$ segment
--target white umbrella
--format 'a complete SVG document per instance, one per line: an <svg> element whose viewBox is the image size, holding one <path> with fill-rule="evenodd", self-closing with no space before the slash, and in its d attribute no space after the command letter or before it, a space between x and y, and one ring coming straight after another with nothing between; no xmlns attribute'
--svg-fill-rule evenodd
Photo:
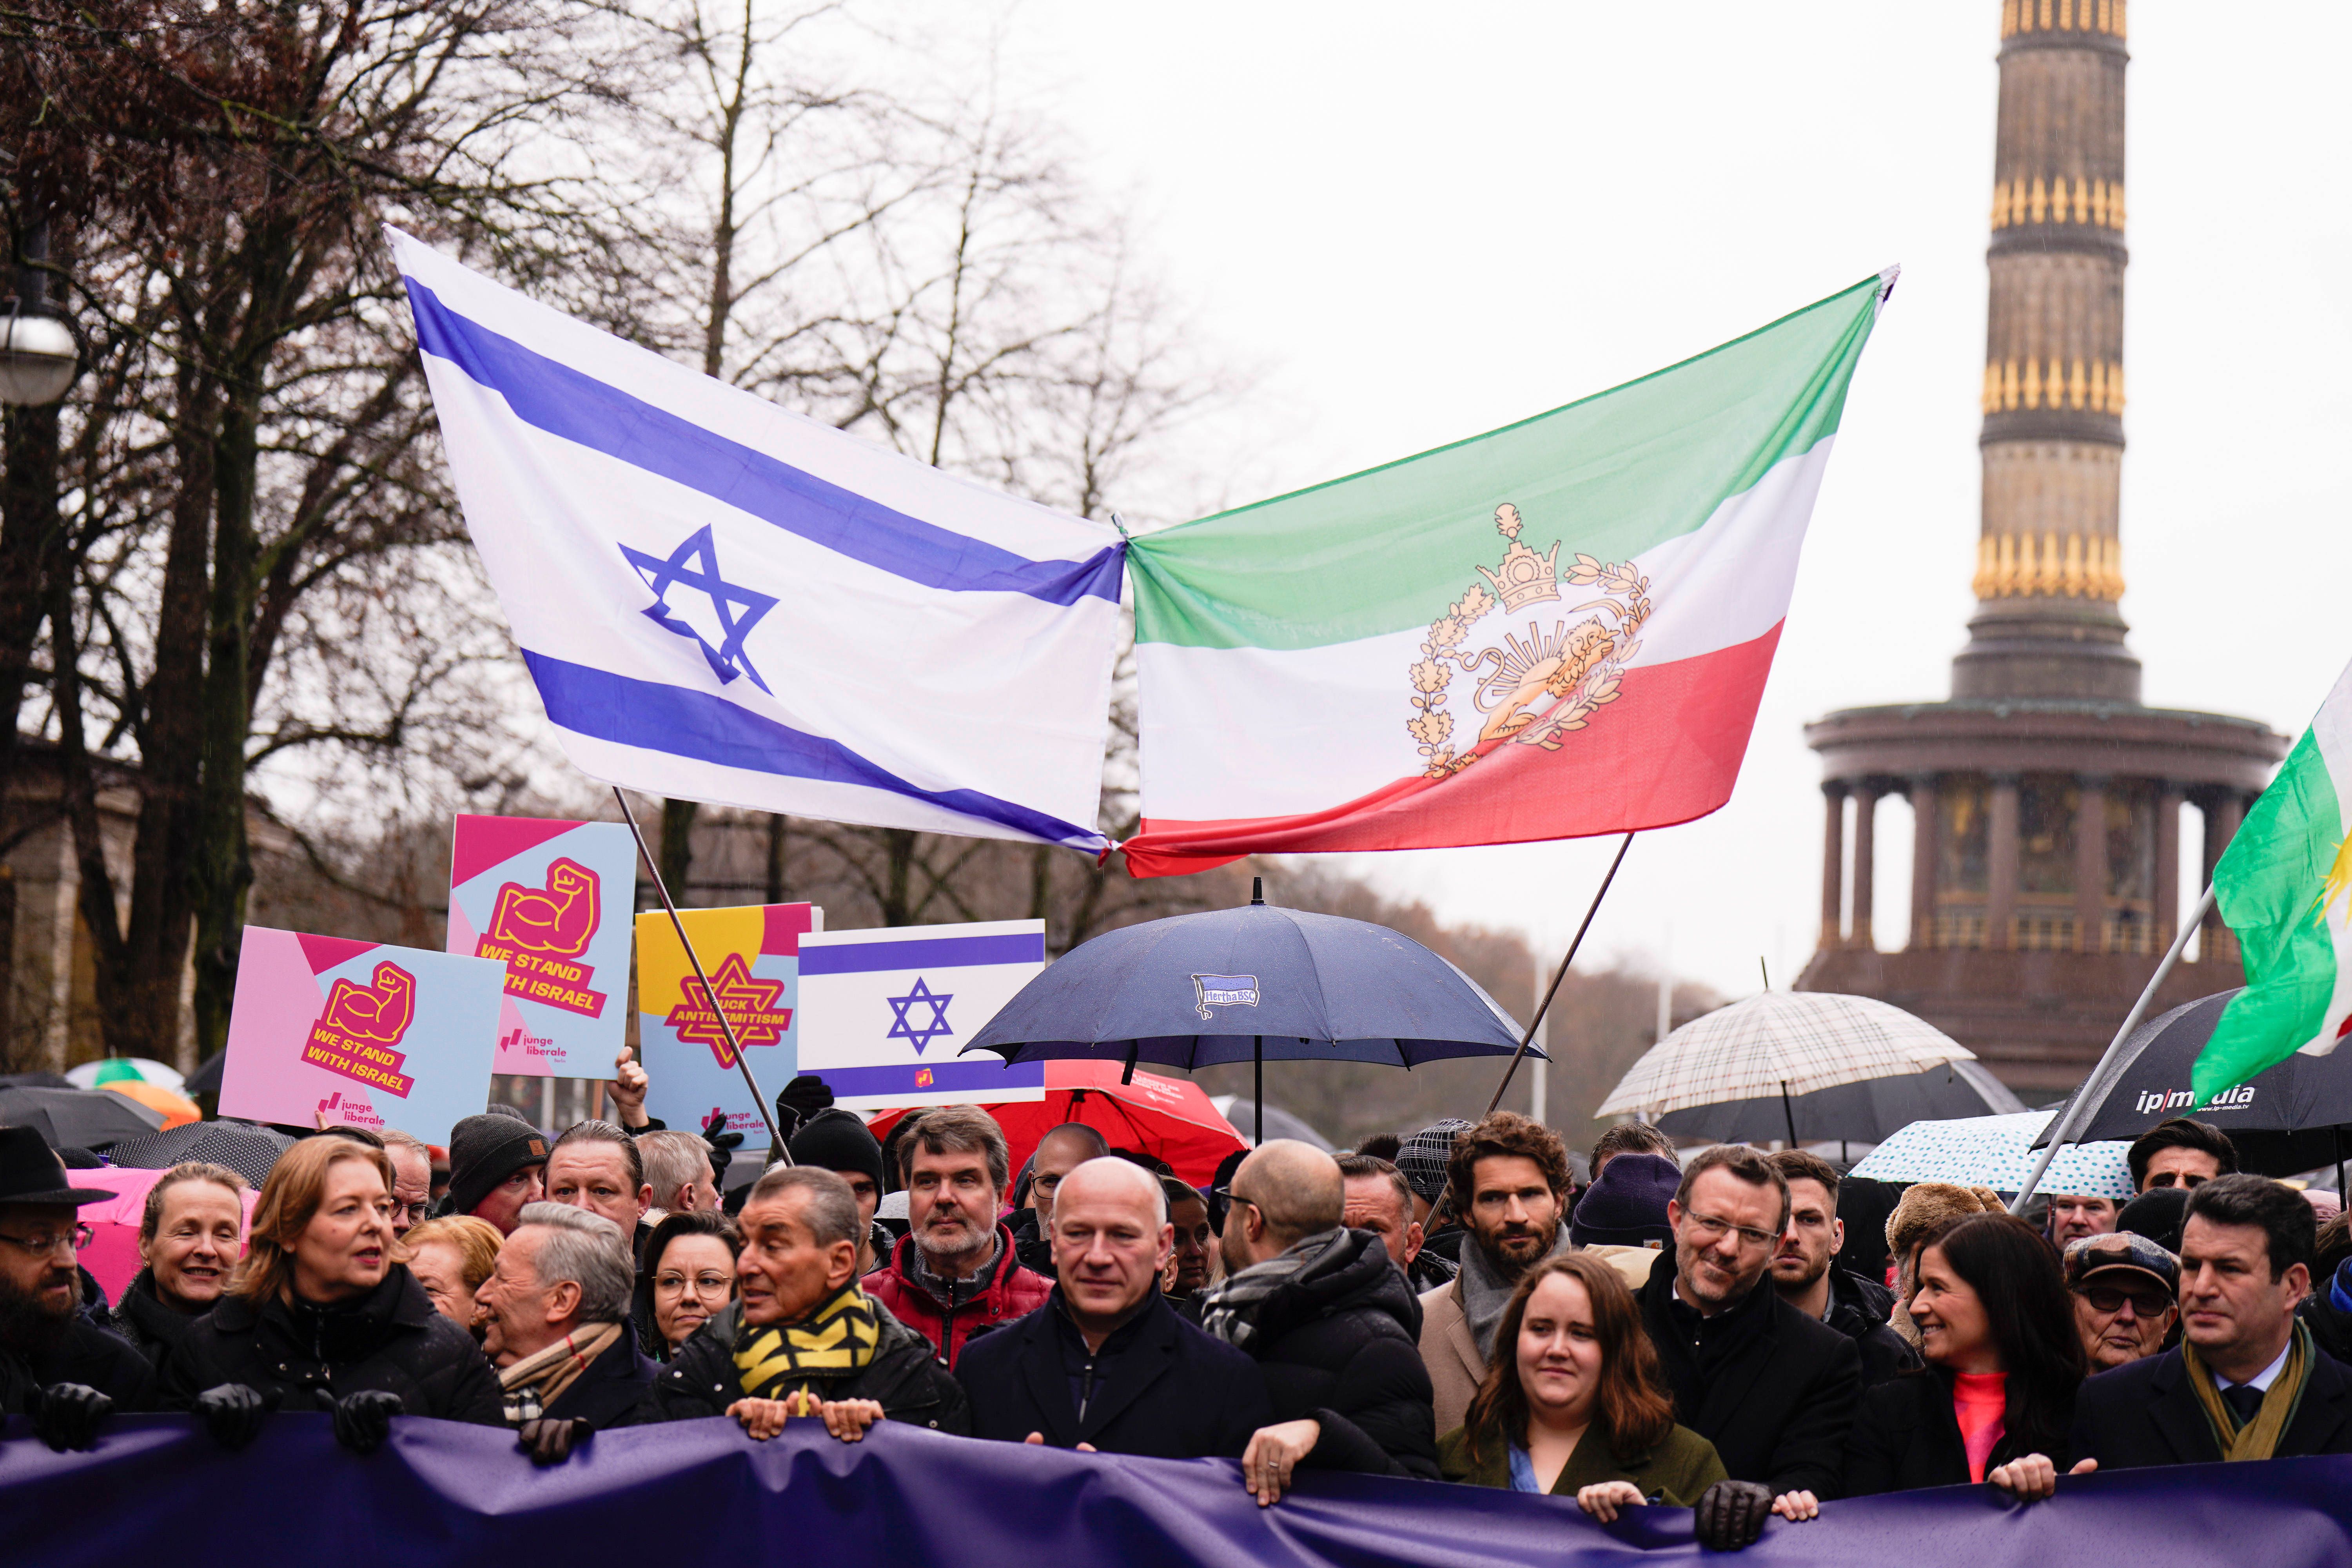
<svg viewBox="0 0 2352 1568"><path fill-rule="evenodd" d="M1853 1166L1852 1175L1897 1183L1931 1181L1987 1187L2010 1194L2020 1191L2034 1162L2033 1142L2057 1111L2035 1110L2021 1113L1913 1123L1900 1130ZM2112 1198L2121 1203L2134 1197L2126 1140L2067 1144L2059 1149L2040 1185L2040 1191Z"/></svg>
<svg viewBox="0 0 2352 1568"><path fill-rule="evenodd" d="M64 1075L74 1087L84 1089L94 1089L105 1082L126 1079L145 1081L180 1093L184 1088L184 1078L177 1069L164 1063L145 1058L100 1058L80 1064L68 1070Z"/></svg>
<svg viewBox="0 0 2352 1568"><path fill-rule="evenodd" d="M1634 1113L1649 1121L1674 1110L1778 1095L1790 1098L1874 1079L1918 1074L1952 1060L1974 1060L1973 1053L1931 1026L1895 1006L1868 998L1828 993L1769 991L1701 1016L1670 1034L1634 1063L1601 1107L1598 1115Z"/></svg>

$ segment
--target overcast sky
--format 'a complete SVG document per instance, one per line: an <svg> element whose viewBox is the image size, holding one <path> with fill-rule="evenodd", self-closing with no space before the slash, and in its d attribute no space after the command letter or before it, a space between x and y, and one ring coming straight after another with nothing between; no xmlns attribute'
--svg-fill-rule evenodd
<svg viewBox="0 0 2352 1568"><path fill-rule="evenodd" d="M1737 794L1715 817L1639 839L1592 938L1599 957L1656 962L1735 994L1794 975L1817 932L1822 808L1802 722L1837 707L1944 697L1971 600L1999 5L1992 0L1862 4L1238 5L1103 5L1097 0L1025 0L1010 26L1008 86L1069 125L1100 184L1133 194L1151 252L1214 343L1265 371L1252 430L1234 435L1234 503L1398 458L1554 406L1712 346L1898 261L1905 275L1862 363L1811 533L1788 627ZM2151 704L2249 714L2296 733L2352 653L2347 614L2347 255L2352 102L2336 76L2352 46L2352 6L2268 6L2252 15L2148 0L2131 8L2125 609ZM1458 920L1516 926L1563 945L1614 845L1582 843L1348 858L1351 867ZM1900 942L1907 901L1908 808L1895 801L1880 816L1882 944Z"/></svg>

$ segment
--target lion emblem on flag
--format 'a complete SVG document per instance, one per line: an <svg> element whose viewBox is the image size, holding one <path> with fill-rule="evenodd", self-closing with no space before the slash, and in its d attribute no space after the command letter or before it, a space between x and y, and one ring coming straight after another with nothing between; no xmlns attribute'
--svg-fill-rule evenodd
<svg viewBox="0 0 2352 1568"><path fill-rule="evenodd" d="M1580 552L1561 570L1559 541L1540 555L1519 539L1524 522L1516 505L1505 502L1495 510L1496 528L1508 544L1496 568L1476 567L1479 578L1433 622L1411 669L1412 715L1406 723L1431 778L1443 778L1470 766L1496 744L1512 742L1558 751L1568 733L1586 728L1600 709L1618 700L1625 663L1639 650L1637 634L1651 614L1650 581L1630 563L1608 563ZM1503 628L1499 642L1467 651L1479 623L1498 607L1509 618L1532 606L1559 603L1561 585L1599 589L1600 595L1561 613L1538 612L1527 624L1525 637ZM1472 677L1471 700L1482 720L1475 741L1456 747L1455 715L1445 708L1456 672Z"/></svg>

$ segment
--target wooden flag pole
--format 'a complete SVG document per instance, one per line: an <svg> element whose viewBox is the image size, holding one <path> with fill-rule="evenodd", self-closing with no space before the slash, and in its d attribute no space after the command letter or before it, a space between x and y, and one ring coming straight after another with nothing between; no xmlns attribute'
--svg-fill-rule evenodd
<svg viewBox="0 0 2352 1568"><path fill-rule="evenodd" d="M771 1135L772 1146L785 1165L793 1163L769 1102L750 1067L735 1030L686 930L636 818L620 786L614 785L612 791L632 832L645 865L709 1005L720 1022L730 1048Z"/></svg>

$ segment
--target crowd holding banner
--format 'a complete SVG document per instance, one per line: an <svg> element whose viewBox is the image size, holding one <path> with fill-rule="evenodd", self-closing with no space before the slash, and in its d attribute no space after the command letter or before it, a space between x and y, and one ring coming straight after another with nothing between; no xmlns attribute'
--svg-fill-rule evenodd
<svg viewBox="0 0 2352 1568"><path fill-rule="evenodd" d="M438 1197L431 1150L402 1131L328 1124L276 1160L246 1220L247 1182L223 1166L183 1164L154 1182L144 1208L141 1273L110 1301L74 1263L80 1208L110 1201L31 1128L0 1129L0 1379L12 1422L0 1454L0 1494L65 1496L79 1470L36 1456L82 1453L92 1471L207 1473L335 1443L334 1489L364 1512L383 1506L361 1465L420 1466L451 1517L483 1506L479 1471L509 1465L515 1498L572 1467L661 1500L709 1482L714 1429L753 1447L798 1432L788 1465L755 1463L753 1494L828 1472L887 1498L908 1465L1043 1495L1074 1450L1089 1479L1084 1534L1153 1530L1171 1561L1256 1536L1250 1510L1448 1518L1506 1557L1533 1551L1539 1517L1563 1542L1735 1550L1820 1531L1813 1561L1842 1560L1841 1510L1878 1494L1972 1487L2002 1518L2065 1507L2116 1470L2351 1454L2352 1235L2294 1187L2237 1172L2227 1136L2194 1121L2165 1122L2133 1148L2134 1203L2057 1199L2042 1226L2006 1215L1990 1193L1927 1183L1885 1190L1805 1152L1717 1144L1680 1160L1651 1128L1612 1128L1580 1188L1557 1134L1512 1112L1430 1128L1344 1158L1282 1139L1229 1156L1205 1191L1077 1123L1052 1130L1017 1169L1002 1128L977 1106L923 1107L894 1120L887 1151L817 1077L796 1078L775 1107L792 1154L721 1199L731 1135L669 1131L644 1112L649 1081L636 1068L612 1084L617 1116L551 1133L499 1107L457 1122ZM1120 1511L1135 1461L1207 1460L1227 1489L1188 1525ZM501 1462L434 1422L507 1427L515 1453ZM2315 1502L2298 1529L2345 1549L2343 1523ZM1528 1516L1500 1494L1547 1494L1559 1511ZM1378 1555L1423 1562L1402 1543L1429 1538L1420 1521ZM2283 1513L2294 1494L2259 1480L2262 1508ZM289 1544L317 1527L298 1518L271 1527ZM813 1512L839 1521L842 1492L828 1489Z"/></svg>

